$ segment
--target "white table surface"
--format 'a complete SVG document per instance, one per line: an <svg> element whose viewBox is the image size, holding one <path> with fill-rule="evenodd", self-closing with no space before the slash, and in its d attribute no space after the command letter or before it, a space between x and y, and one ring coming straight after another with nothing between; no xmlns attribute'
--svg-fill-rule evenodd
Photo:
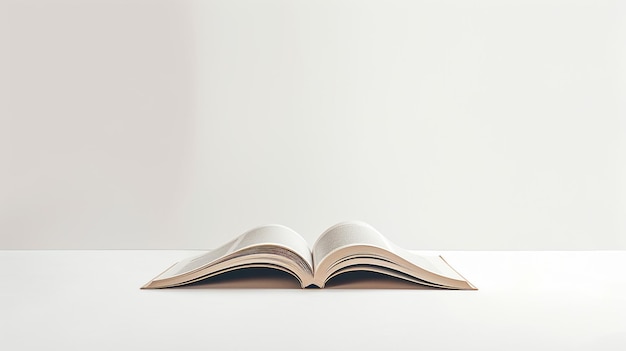
<svg viewBox="0 0 626 351"><path fill-rule="evenodd" d="M202 286L192 289L139 290L139 287L176 261L198 253L194 251L0 251L0 350L7 350L195 350L202 349L333 350L453 350L626 350L626 251L568 252L440 252L448 261L480 289L480 291L331 289L217 289Z"/></svg>

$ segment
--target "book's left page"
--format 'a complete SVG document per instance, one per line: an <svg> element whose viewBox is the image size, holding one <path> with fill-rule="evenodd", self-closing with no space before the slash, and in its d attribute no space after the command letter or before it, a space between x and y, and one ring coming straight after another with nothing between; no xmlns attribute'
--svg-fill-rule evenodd
<svg viewBox="0 0 626 351"><path fill-rule="evenodd" d="M200 255L186 259L175 264L143 286L143 288L159 288L183 285L233 270L251 267L262 267L278 269L291 274L297 278L303 287L309 285L313 275L312 255L307 243L299 234L287 227L280 225L267 225L250 230L216 249Z"/></svg>

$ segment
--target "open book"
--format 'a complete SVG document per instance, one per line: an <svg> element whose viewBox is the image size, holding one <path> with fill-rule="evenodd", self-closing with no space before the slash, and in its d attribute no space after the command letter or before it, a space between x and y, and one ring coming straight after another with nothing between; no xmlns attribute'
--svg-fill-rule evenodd
<svg viewBox="0 0 626 351"><path fill-rule="evenodd" d="M279 225L267 225L250 230L217 249L201 255L178 262L143 286L142 288L163 288L185 285L219 275L226 272L252 267L272 268L286 272L298 279L302 287L315 286L323 288L330 279L346 272L365 271L379 273L398 278L424 286L451 289L464 289L475 290L476 288L451 267L441 256L426 257L414 254L393 244L370 225L362 222L344 222L327 229L318 239L311 251L304 238L289 228Z"/></svg>

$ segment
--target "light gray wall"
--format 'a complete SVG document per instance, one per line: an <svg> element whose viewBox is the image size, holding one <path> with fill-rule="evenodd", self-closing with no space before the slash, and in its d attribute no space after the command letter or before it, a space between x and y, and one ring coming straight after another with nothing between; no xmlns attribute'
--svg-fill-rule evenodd
<svg viewBox="0 0 626 351"><path fill-rule="evenodd" d="M211 248L250 228L267 222L289 225L311 242L328 226L345 219L366 220L403 247L423 249L626 249L626 12L622 1L455 1L291 0L159 1L30 0L0 3L0 240L0 248Z"/></svg>

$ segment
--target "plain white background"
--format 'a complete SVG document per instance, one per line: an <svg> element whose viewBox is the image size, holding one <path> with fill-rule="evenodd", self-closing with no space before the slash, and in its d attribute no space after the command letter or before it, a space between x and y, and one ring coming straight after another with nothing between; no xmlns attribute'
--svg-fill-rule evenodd
<svg viewBox="0 0 626 351"><path fill-rule="evenodd" d="M626 257L623 251L584 252L528 252L440 251L453 266L462 270L481 289L477 291L455 291L408 289L300 289L297 281L285 273L281 286L291 286L295 289L219 289L220 283L173 289L142 290L138 288L162 268L198 252L167 250L48 251L0 251L0 326L3 336L0 343L4 350L196 350L203 347L224 350L378 350L575 351L624 351L626 344L626 277L623 273ZM268 280L257 276L257 283Z"/></svg>
<svg viewBox="0 0 626 351"><path fill-rule="evenodd" d="M80 248L199 249L214 247L252 227L267 223L283 223L301 233L311 243L330 224L356 218L370 223L402 247L418 249L626 249L626 11L623 3L612 1L372 1L290 1L264 0L193 1L0 0L0 249Z"/></svg>

